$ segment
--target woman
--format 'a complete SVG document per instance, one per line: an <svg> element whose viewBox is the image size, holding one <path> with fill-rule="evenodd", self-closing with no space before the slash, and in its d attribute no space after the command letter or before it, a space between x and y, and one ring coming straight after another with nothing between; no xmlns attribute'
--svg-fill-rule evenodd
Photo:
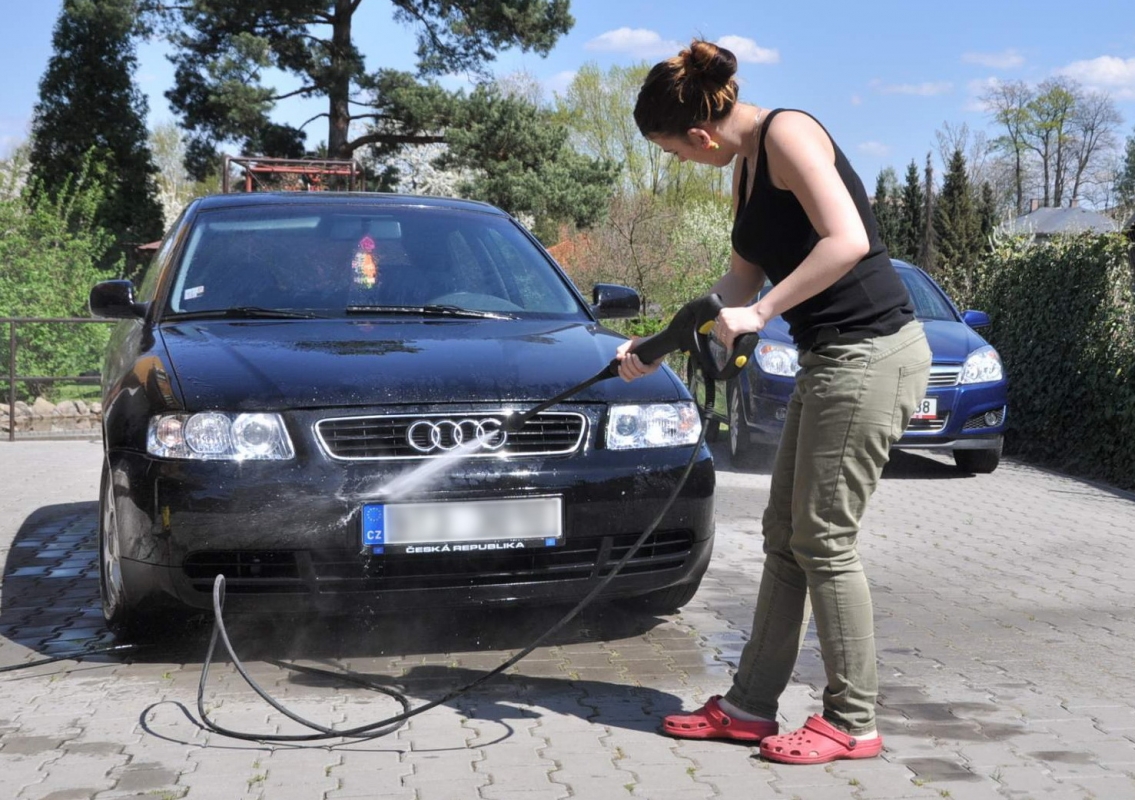
<svg viewBox="0 0 1135 800"><path fill-rule="evenodd" d="M634 114L642 135L678 158L723 168L741 158L733 179L734 219L730 270L712 287L727 306L718 317L714 334L728 347L741 333L759 331L773 316L784 315L798 348L800 367L772 473L769 502L762 520L765 558L751 634L730 690L693 713L666 717L663 732L681 738L722 738L759 742L762 757L784 763L813 763L878 756L883 746L875 727L877 680L871 599L856 544L860 520L890 453L926 388L931 357L924 333L882 241L863 185L824 128L808 114L792 110L770 110L737 101L736 60L731 52L706 41L694 41L686 51L653 67L641 88ZM827 678L822 715L814 715L794 734L777 735L778 700L792 675L811 598ZM619 348L620 376L629 381L655 370L630 352L630 341ZM768 278L774 286L756 304L748 305Z"/></svg>

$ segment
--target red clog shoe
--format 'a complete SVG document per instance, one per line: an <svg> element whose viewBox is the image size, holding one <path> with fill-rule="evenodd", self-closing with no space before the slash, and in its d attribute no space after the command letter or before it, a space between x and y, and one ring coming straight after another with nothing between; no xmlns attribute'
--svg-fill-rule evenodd
<svg viewBox="0 0 1135 800"><path fill-rule="evenodd" d="M664 718L662 730L667 735L678 738L697 739L728 739L740 741L759 742L766 737L775 735L780 728L775 721L747 721L735 719L724 712L719 705L720 696L712 696L702 708L690 714L680 714L670 715Z"/></svg>
<svg viewBox="0 0 1135 800"><path fill-rule="evenodd" d="M859 759L877 757L883 749L882 737L865 740L859 740L836 728L819 715L812 715L806 722L803 728L788 734L771 736L761 742L760 755L767 760L789 764L818 764L844 759Z"/></svg>

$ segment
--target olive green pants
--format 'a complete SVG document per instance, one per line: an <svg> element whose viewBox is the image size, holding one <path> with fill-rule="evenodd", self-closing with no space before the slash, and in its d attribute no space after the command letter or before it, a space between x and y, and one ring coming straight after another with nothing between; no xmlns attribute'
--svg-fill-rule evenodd
<svg viewBox="0 0 1135 800"><path fill-rule="evenodd" d="M872 605L869 588L857 551L857 533L868 501L889 458L890 447L903 433L916 405L926 392L931 356L920 322L911 322L895 334L852 342L829 341L803 352L771 478L770 499L763 517L765 559L751 635L726 699L742 710L775 720L780 696L791 678L807 621L807 599L811 600L827 681L823 697L825 719L853 736L874 730L878 686Z"/></svg>

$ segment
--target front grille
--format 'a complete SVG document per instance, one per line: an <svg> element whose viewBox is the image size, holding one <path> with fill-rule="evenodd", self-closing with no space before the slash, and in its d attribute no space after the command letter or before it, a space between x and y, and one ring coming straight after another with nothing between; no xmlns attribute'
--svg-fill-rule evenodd
<svg viewBox="0 0 1135 800"><path fill-rule="evenodd" d="M371 556L354 551L313 552L309 551L204 551L191 554L182 567L196 592L211 592L216 573L225 574L227 594L344 594L421 589L452 589L593 579L607 575L638 538L638 534L624 534L619 536L573 540L561 547L487 553ZM691 553L693 538L689 530L654 532L620 572L619 576L682 569Z"/></svg>
<svg viewBox="0 0 1135 800"><path fill-rule="evenodd" d="M937 433L941 431L946 427L949 417L948 413L932 419L912 419L907 428L907 432L914 433Z"/></svg>
<svg viewBox="0 0 1135 800"><path fill-rule="evenodd" d="M961 374L961 366L932 366L930 373L928 387L951 387L957 385Z"/></svg>
<svg viewBox="0 0 1135 800"><path fill-rule="evenodd" d="M328 456L343 460L386 460L432 458L454 453L462 443L475 440L476 434L472 433L479 424L488 423L493 430L507 418L503 414L450 412L443 414L398 415L346 417L320 420L315 426L318 440ZM495 449L487 448L471 453L469 457L560 455L574 453L583 442L586 427L584 415L572 412L542 412L526 422L519 431L510 432L504 445ZM429 432L436 425L440 433L437 442L431 442Z"/></svg>
<svg viewBox="0 0 1135 800"><path fill-rule="evenodd" d="M1004 418L1005 408L1003 407L990 412L985 412L972 416L966 420L963 426L963 430L966 431L985 428L996 427L1003 423ZM987 413L991 413L995 417L995 421L991 423L985 419Z"/></svg>

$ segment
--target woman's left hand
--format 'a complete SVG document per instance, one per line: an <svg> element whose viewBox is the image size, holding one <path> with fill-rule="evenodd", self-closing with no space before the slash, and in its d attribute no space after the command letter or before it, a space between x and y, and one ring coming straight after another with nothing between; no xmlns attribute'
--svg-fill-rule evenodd
<svg viewBox="0 0 1135 800"><path fill-rule="evenodd" d="M742 334L757 332L763 329L767 321L763 318L756 305L740 307L726 307L719 312L713 334L726 349L731 349L736 338Z"/></svg>

